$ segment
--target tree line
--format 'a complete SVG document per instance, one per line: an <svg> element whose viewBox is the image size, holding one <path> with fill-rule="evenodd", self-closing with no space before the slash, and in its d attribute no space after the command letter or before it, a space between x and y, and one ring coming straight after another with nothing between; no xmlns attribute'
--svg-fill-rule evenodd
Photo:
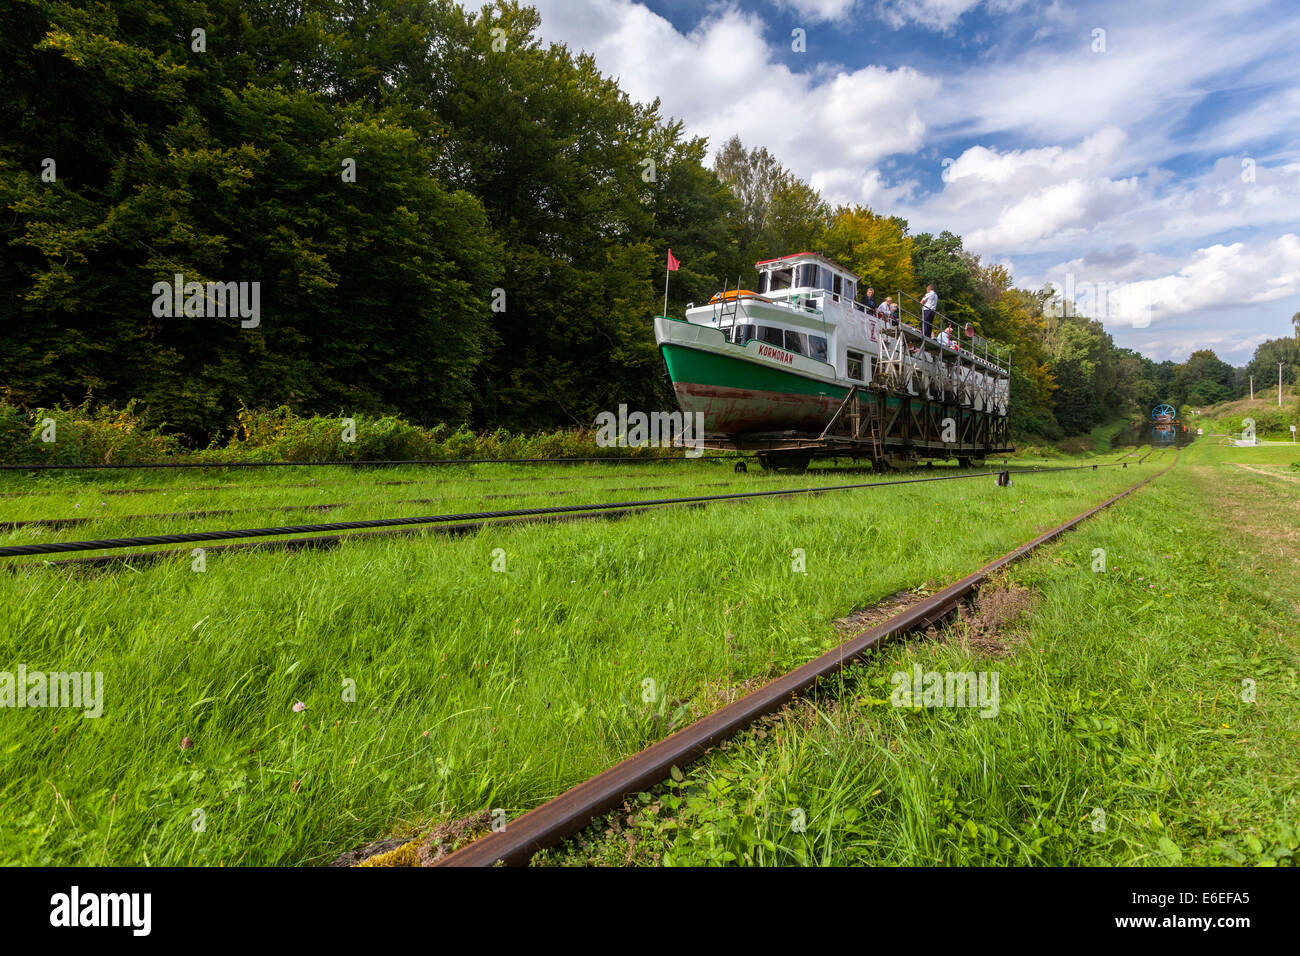
<svg viewBox="0 0 1300 956"><path fill-rule="evenodd" d="M636 103L583 52L540 42L537 11L509 0L470 13L448 0L186 0L119 0L111 5L57 0L0 0L0 245L0 398L19 406L136 401L152 422L199 444L230 431L240 409L286 407L298 413L399 414L426 427L441 422L520 430L591 424L602 409L672 405L650 324L661 302L666 248L682 262L670 288L669 313L752 276L755 260L818 249L884 290L942 289L944 313L1013 348L1013 413L1019 434L1063 437L1161 401L1211 400L1240 386L1241 373L1204 352L1177 366L1117 348L1098 321L1052 312L1049 293L1020 290L1002 267L980 262L951 232L911 234L905 221L861 207L833 207L771 155L731 139L707 163L708 145L652 103ZM257 322L212 312L210 289L257 284ZM1287 355L1294 378L1294 342L1261 345L1259 364ZM178 287L177 310L157 309L159 282Z"/></svg>

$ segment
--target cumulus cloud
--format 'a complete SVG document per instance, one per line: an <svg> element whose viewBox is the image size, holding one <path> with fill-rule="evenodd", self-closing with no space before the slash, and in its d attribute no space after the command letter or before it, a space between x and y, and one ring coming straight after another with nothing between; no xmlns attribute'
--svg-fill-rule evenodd
<svg viewBox="0 0 1300 956"><path fill-rule="evenodd" d="M1080 258L1064 262L1048 270L1046 278L1080 312L1111 326L1143 328L1164 321L1221 309L1272 303L1300 294L1300 236L1289 233L1267 242L1216 244L1196 250L1170 273L1151 275L1157 264L1153 257L1139 258L1136 266L1119 258Z"/></svg>
<svg viewBox="0 0 1300 956"><path fill-rule="evenodd" d="M1024 285L1059 284L1067 270L1091 283L1123 284L1107 324L1140 332L1148 318L1166 329L1181 324L1204 337L1202 310L1274 303L1274 311L1300 305L1296 235L1300 230L1300 170L1295 147L1300 111L1293 52L1300 44L1300 18L1278 17L1269 0L1240 0L1228 6L1143 5L1107 0L1083 9L1062 0L1030 8L1020 0L768 0L749 11L728 0L710 4L689 29L680 29L636 0L531 0L543 13L542 38L588 51L638 101L660 99L664 111L716 147L735 133L749 146L764 146L833 202L859 202L908 219L914 231L951 229L986 259L1028 265L1016 278ZM979 8L1006 28L1005 37L966 36L951 46L955 59L940 71L932 59L916 58L910 67L835 63L819 47L792 58L787 35L763 17L779 9L845 30L869 20L951 34ZM1093 40L1097 29L1106 31L1104 51Z"/></svg>
<svg viewBox="0 0 1300 956"><path fill-rule="evenodd" d="M986 255L1011 254L1029 244L1048 240L1059 241L1084 231L1135 201L1140 189L1138 178L1111 179L1104 173L1127 138L1122 130L1107 126L1073 147L1058 146L1006 151L973 145L954 160L944 160L943 189L909 212L919 223L960 232L971 250Z"/></svg>
<svg viewBox="0 0 1300 956"><path fill-rule="evenodd" d="M1075 145L1003 151L983 146L972 146L946 165L941 189L904 209L904 214L921 228L947 228L964 236L969 249L983 255L1021 255L1080 247L1122 247L1141 237L1146 248L1188 244L1198 239L1245 229L1300 226L1300 163L1268 164L1240 154L1222 157L1197 176L1177 176L1159 166L1116 178L1111 170L1123 166L1127 135L1116 127L1106 127Z"/></svg>
<svg viewBox="0 0 1300 956"><path fill-rule="evenodd" d="M905 194L908 188L885 188L875 164L889 155L919 150L927 133L919 105L939 94L940 81L909 66L895 68L867 65L853 70L825 63L815 70L796 72L782 62L764 37L766 22L757 14L729 6L714 7L691 32L680 33L669 21L632 0L534 0L543 14L542 38L591 51L602 70L617 77L631 97L645 102L659 97L666 114L682 119L691 133L708 136L714 149L734 133L748 146L764 146L809 182L827 184L828 197L835 201L868 202ZM843 4L822 0L811 4L829 16Z"/></svg>
<svg viewBox="0 0 1300 956"><path fill-rule="evenodd" d="M992 226L974 230L967 235L967 245L974 251L986 250L1003 251L1050 239L1058 243L1088 232L1097 221L1107 218L1131 205L1138 193L1138 180L1134 178L1119 180L1073 178L1064 182L1043 188L1002 210Z"/></svg>

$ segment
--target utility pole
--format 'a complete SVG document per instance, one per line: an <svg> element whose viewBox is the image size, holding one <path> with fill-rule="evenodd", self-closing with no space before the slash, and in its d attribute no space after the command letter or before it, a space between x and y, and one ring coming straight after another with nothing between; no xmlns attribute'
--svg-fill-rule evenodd
<svg viewBox="0 0 1300 956"><path fill-rule="evenodd" d="M1250 378L1250 399L1253 403L1254 398L1253 381L1253 374Z"/></svg>
<svg viewBox="0 0 1300 956"><path fill-rule="evenodd" d="M1282 373L1283 363L1279 361L1278 391L1278 406L1282 408Z"/></svg>

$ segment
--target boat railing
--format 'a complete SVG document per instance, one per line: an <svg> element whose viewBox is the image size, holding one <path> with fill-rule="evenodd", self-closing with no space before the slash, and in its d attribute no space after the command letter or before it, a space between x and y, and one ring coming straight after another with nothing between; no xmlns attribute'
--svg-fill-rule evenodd
<svg viewBox="0 0 1300 956"><path fill-rule="evenodd" d="M963 351L1005 375L1008 371L1005 362L1009 350L975 333L969 322L964 327L936 309L933 320L932 330L953 327L957 343L968 340L964 347L952 349L959 353ZM907 324L925 342L925 337L922 331L922 302L917 298L899 290L898 295L898 314L907 319Z"/></svg>

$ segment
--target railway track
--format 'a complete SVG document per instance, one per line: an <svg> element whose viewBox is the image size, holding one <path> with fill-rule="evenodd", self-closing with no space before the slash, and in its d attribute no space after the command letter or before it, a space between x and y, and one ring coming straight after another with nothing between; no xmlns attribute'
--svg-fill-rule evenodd
<svg viewBox="0 0 1300 956"><path fill-rule="evenodd" d="M702 506L724 502L752 501L765 498L823 494L873 488L1015 475L1019 476L1114 467L1103 464L996 472L989 471L848 484L776 489L634 501L475 512L272 527L237 529L18 545L0 547L0 558L48 555L179 544L190 545L254 538L281 538L273 542L205 547L205 554L260 548L264 550L314 550L354 539L394 533L408 534L431 530L443 534L461 534L505 524L515 525L536 521L561 521L589 517L614 518L673 506ZM143 563L190 555L189 549L130 552L86 558L51 560L16 565L21 569L69 566L85 567Z"/></svg>
<svg viewBox="0 0 1300 956"><path fill-rule="evenodd" d="M948 616L993 574L1155 480L1177 464L1179 453L1161 470L1000 557L970 575L744 697L708 715L525 814L440 860L435 866L478 867L525 864L536 851L552 847L584 828L592 819L617 807L627 797L647 790L669 777L673 767L681 768L761 718L776 711L884 641L927 627Z"/></svg>
<svg viewBox="0 0 1300 956"><path fill-rule="evenodd" d="M203 491L216 491L262 489L319 488L340 480L327 478L299 484L285 484L270 482L193 486L194 485L153 486L137 488L100 488L94 485L58 486L37 490L10 492L0 492L0 499L59 495L76 492L104 495L119 495ZM632 474L584 472L586 473L549 476L561 480L611 481L631 478ZM494 483L535 482L546 479L533 475L522 477L460 478L453 479L459 483ZM400 485L420 485L428 482L417 479L365 482L352 479L341 479L351 485L395 486Z"/></svg>
<svg viewBox="0 0 1300 956"><path fill-rule="evenodd" d="M354 502L304 503L291 505L216 509L206 509L127 515L104 514L70 518L38 518L13 521L0 521L0 532L19 530L28 527L62 528L75 527L107 520L126 521L175 519L184 520L252 513L278 513L298 511L329 511L366 504L363 500ZM541 496L552 497L577 494L578 490L556 490L544 492L495 494L478 496L483 500ZM397 499L386 504L436 504L447 501L471 499L476 496L448 496L441 498ZM611 489L617 491L663 490L672 486L656 485ZM712 485L728 485L732 482L719 482Z"/></svg>
<svg viewBox="0 0 1300 956"><path fill-rule="evenodd" d="M219 468L330 467L391 467L411 465L431 466L491 464L569 464L603 462L626 464L663 463L676 463L700 460L681 456L593 456L585 457L470 459L398 459L237 462L95 463L0 464L0 471L61 471ZM748 457L743 455L711 455L710 460L718 460Z"/></svg>

